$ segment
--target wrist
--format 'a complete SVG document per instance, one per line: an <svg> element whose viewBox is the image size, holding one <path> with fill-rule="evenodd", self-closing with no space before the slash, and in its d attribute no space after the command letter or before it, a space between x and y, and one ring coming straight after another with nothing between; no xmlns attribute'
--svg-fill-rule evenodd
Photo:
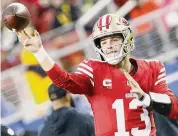
<svg viewBox="0 0 178 136"><path fill-rule="evenodd" d="M47 53L43 47L42 45L39 50L35 53L33 53L36 58L37 59L39 63L43 62L45 58L47 55L46 56Z"/></svg>
<svg viewBox="0 0 178 136"><path fill-rule="evenodd" d="M145 97L145 95L141 94L143 95L138 98L140 99L138 100L143 101Z"/></svg>
<svg viewBox="0 0 178 136"><path fill-rule="evenodd" d="M54 63L54 61L53 61L45 50L43 46L41 46L39 50L35 53L33 53L36 58L37 59L39 63L41 63L46 59L50 60L50 62Z"/></svg>
<svg viewBox="0 0 178 136"><path fill-rule="evenodd" d="M151 102L151 100L150 96L146 93L144 93L140 98L139 100L141 101L144 107L149 107Z"/></svg>

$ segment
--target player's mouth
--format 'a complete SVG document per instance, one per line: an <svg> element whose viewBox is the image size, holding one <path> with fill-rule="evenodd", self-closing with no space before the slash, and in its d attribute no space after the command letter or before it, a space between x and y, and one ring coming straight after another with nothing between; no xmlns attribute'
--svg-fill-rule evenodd
<svg viewBox="0 0 178 136"><path fill-rule="evenodd" d="M111 51L106 54L109 55L110 55L117 52L118 51Z"/></svg>

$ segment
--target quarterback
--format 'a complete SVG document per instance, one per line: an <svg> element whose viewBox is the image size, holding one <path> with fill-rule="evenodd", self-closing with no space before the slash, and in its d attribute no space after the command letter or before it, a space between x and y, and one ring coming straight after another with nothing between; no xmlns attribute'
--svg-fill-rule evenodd
<svg viewBox="0 0 178 136"><path fill-rule="evenodd" d="M155 111L164 116L167 116L171 118L178 119L178 100L168 87L166 81L166 72L163 64L159 61L150 61L131 58L130 55L134 48L134 44L133 33L127 20L114 14L106 14L98 19L98 20L94 26L92 35L94 44L94 47L99 59L95 60L88 59L80 63L78 68L75 73L68 73L57 65L50 57L44 49L42 45L41 38L36 30L34 36L29 35L25 31L17 32L20 41L26 49L33 53L39 62L41 66L46 72L56 86L64 88L76 94L85 94L91 105L93 111L95 123L95 130L96 136L156 136L156 130L152 111Z"/></svg>

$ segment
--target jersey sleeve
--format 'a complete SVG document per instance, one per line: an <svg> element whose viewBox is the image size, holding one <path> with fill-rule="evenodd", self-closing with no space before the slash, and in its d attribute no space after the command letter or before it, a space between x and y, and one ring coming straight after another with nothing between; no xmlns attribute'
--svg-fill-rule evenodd
<svg viewBox="0 0 178 136"><path fill-rule="evenodd" d="M91 67L87 65L82 62L79 66L76 72L74 73L68 73L64 70L60 68L56 63L51 70L45 72L47 73L47 74L56 86L64 88L72 93L77 94L86 94L90 95L92 94L93 86L91 81L92 73L93 72L87 72L87 70L88 67L89 69L89 70L93 69ZM83 66L84 65L85 65L87 66Z"/></svg>
<svg viewBox="0 0 178 136"><path fill-rule="evenodd" d="M79 66L76 71L75 73L80 74L90 79L90 81L92 85L93 86L94 86L93 75L93 69L91 65L91 62L87 60L84 60L83 62L79 64Z"/></svg>
<svg viewBox="0 0 178 136"><path fill-rule="evenodd" d="M171 100L172 106L171 105L171 110L168 116L171 118L173 118L178 119L178 99L171 91L168 87L167 83L166 82L166 71L164 66L161 62L157 61L159 62L156 62L155 69L155 74L156 74L154 82L154 90L153 88L154 93L163 94L165 94L169 96ZM162 97L158 98L156 99L162 99L160 98ZM159 101L163 101L165 100L161 100Z"/></svg>

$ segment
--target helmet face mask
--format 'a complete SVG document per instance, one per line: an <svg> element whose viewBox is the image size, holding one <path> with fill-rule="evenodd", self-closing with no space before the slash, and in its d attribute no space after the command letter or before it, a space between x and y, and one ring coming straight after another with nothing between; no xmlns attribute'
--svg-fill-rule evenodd
<svg viewBox="0 0 178 136"><path fill-rule="evenodd" d="M134 47L133 35L128 22L123 18L115 15L113 14L108 14L101 17L100 18L96 23L93 29L93 33L92 34L94 42L94 48L96 52L98 57L103 61L105 61L112 65L115 65L122 61L124 57L132 51ZM106 37L117 36L119 35L123 37L123 42L121 43L117 43L119 44L115 45L121 48L118 50L111 50L112 53L108 55L107 54L104 50L104 53L101 47L101 40ZM103 23L106 22L106 24ZM112 46L111 44L110 46ZM107 21L104 21L105 20Z"/></svg>

